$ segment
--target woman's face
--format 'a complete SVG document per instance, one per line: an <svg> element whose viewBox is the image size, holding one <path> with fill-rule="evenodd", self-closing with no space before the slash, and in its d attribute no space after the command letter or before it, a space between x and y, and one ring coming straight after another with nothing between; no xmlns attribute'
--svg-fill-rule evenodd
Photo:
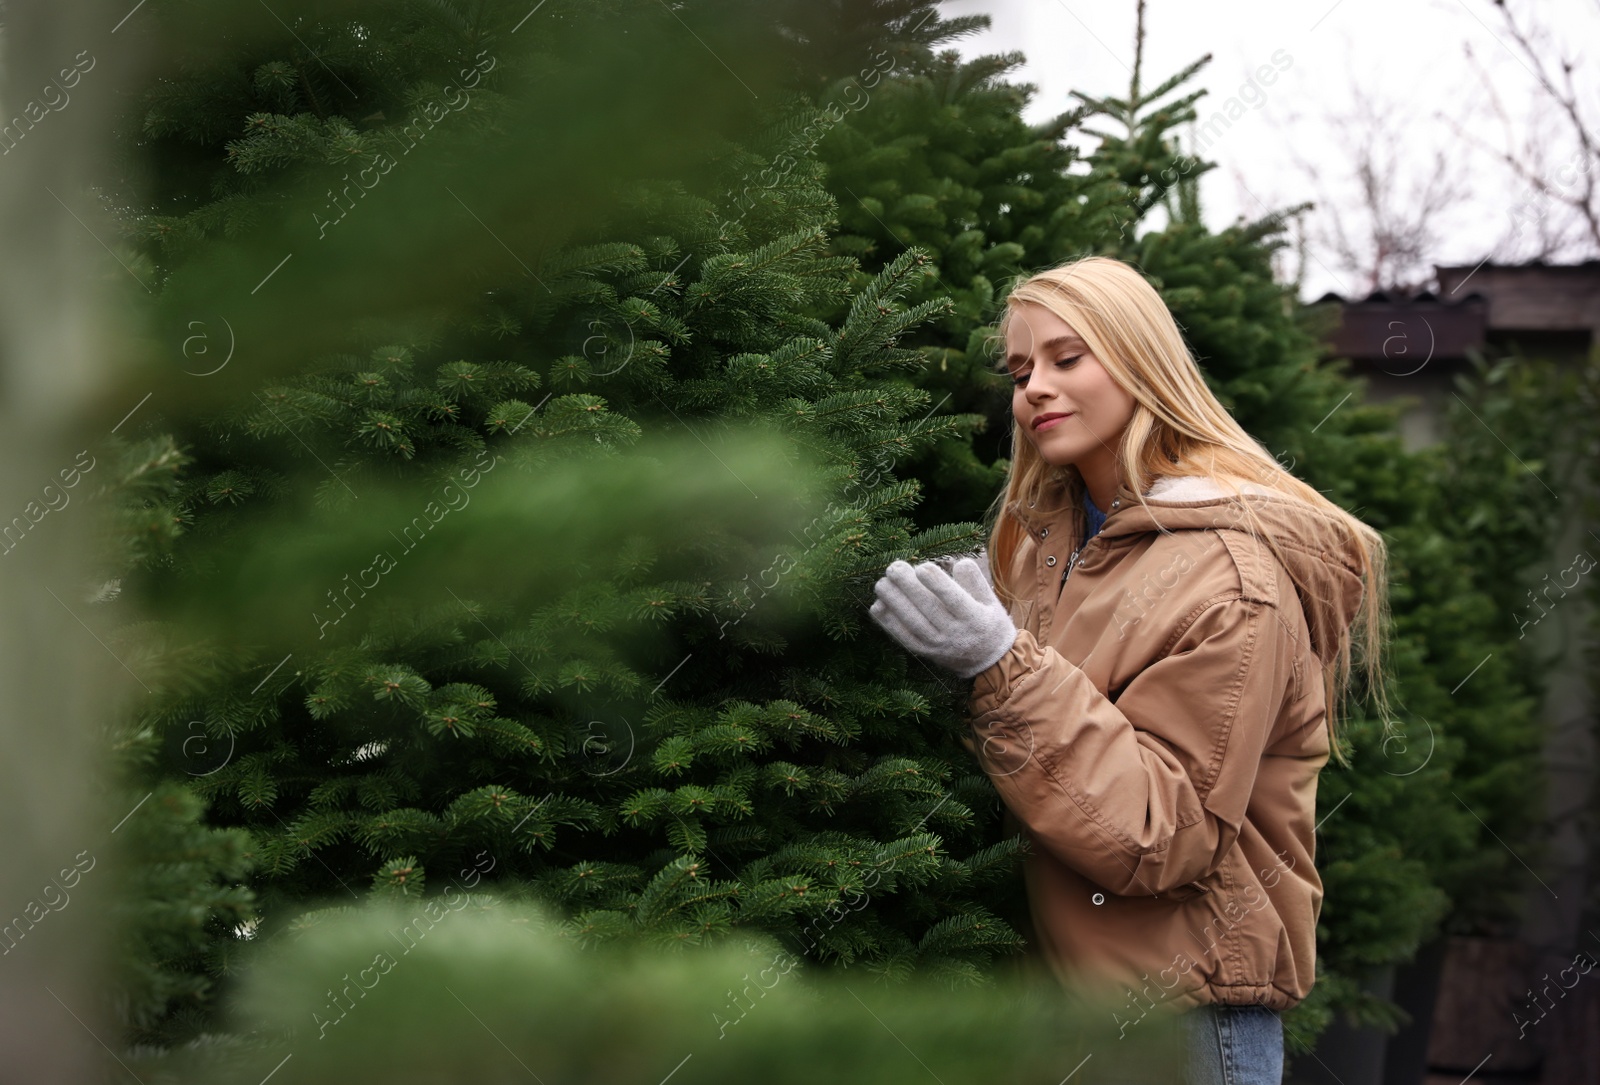
<svg viewBox="0 0 1600 1085"><path fill-rule="evenodd" d="M1007 366L1014 380L1013 412L1017 427L1038 449L1043 459L1054 466L1076 465L1086 479L1116 478L1116 449L1123 430L1132 417L1137 402L1115 382L1077 333L1064 320L1037 303L1023 303L1016 308L1008 323L1005 340Z"/></svg>

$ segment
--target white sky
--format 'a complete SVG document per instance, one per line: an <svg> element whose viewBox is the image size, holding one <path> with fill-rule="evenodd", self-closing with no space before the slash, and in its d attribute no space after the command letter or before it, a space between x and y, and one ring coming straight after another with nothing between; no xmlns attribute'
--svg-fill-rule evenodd
<svg viewBox="0 0 1600 1085"><path fill-rule="evenodd" d="M1429 263L1476 263L1494 250L1497 260L1524 258L1507 243L1512 231L1511 213L1532 189L1498 164L1488 148L1531 139L1548 157L1538 174L1547 177L1570 158L1575 145L1559 124L1555 109L1536 95L1533 76L1508 39L1498 10L1487 0L1324 0L1310 2L1149 0L1142 85L1148 89L1209 51L1215 57L1190 86L1211 91L1196 104L1203 122L1236 96L1251 74L1281 49L1293 60L1257 106L1250 107L1201 153L1219 166L1201 179L1204 214L1212 228L1319 196L1319 187L1354 227L1362 216L1350 173L1351 154L1328 116L1349 113L1356 94L1364 94L1390 124L1399 175L1387 191L1412 192L1441 153L1453 164L1445 179L1460 190L1433 224ZM964 57L1020 49L1029 60L1013 77L1040 87L1025 116L1036 122L1077 104L1068 91L1126 96L1133 56L1135 0L940 0L943 15L989 14L992 29L956 44ZM1511 0L1521 19L1531 11L1576 68L1590 104L1598 101L1595 52L1600 42L1600 3L1595 0ZM1314 298L1329 290L1362 297L1369 286L1325 245L1312 244L1303 297ZM1581 244L1561 251L1562 262L1600 256ZM1513 123L1504 126L1490 110L1491 92L1500 98ZM1400 207L1414 207L1422 201L1401 196ZM1298 259L1286 255L1284 270L1291 273Z"/></svg>

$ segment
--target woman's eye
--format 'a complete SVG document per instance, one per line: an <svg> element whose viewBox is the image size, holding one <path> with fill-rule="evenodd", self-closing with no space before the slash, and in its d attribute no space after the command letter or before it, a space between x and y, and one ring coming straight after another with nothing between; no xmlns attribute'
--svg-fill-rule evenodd
<svg viewBox="0 0 1600 1085"><path fill-rule="evenodd" d="M1070 357L1057 360L1056 365L1061 366L1070 366L1080 359L1083 355L1076 355ZM1019 387L1025 384L1031 371L1017 375L1012 378L1013 385Z"/></svg>

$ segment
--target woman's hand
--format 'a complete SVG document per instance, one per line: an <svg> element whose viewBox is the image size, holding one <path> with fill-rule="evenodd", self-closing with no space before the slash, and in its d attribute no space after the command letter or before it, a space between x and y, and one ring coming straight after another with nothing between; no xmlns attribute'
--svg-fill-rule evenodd
<svg viewBox="0 0 1600 1085"><path fill-rule="evenodd" d="M1005 607L998 600L977 561L964 557L948 572L932 560L913 567L905 561L894 561L875 585L876 600L869 610L872 619L909 651L928 658L956 672L961 678L973 678L995 663L1010 649L1018 632Z"/></svg>

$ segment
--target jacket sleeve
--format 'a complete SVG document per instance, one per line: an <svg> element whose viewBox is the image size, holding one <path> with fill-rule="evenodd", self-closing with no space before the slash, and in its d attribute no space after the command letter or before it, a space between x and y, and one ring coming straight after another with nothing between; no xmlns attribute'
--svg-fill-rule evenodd
<svg viewBox="0 0 1600 1085"><path fill-rule="evenodd" d="M1271 603L1234 597L1209 602L1177 637L1169 651L1139 672L1113 702L1077 667L1023 629L1007 655L976 677L969 703L977 757L1011 811L1039 845L1095 883L1118 895L1161 895L1214 873L1240 831L1263 752L1289 688L1296 645Z"/></svg>

